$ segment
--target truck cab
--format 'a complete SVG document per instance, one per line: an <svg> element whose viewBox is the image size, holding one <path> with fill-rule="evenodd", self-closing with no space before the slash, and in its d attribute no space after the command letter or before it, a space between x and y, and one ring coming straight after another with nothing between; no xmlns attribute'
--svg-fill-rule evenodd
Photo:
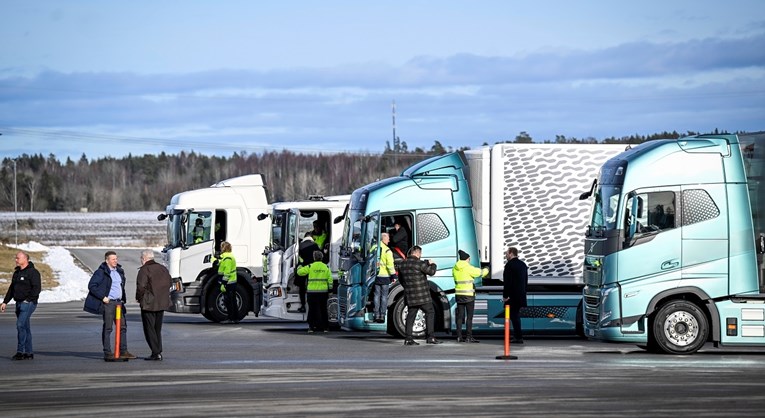
<svg viewBox="0 0 765 418"><path fill-rule="evenodd" d="M293 320L306 320L307 308L300 303L299 288L295 282L297 268L303 263L310 264L313 260L300 260L299 248L307 233L311 236L316 224L326 235L320 249L324 254L324 262L328 264L335 279L338 271L338 254L342 235L343 219L349 202L350 195L337 196L311 196L305 201L273 203L270 213L259 214L258 218L264 225L270 219L270 243L263 253L264 270L262 311L266 316ZM331 324L337 322L337 302L333 294L329 296L329 315Z"/></svg>
<svg viewBox="0 0 765 418"><path fill-rule="evenodd" d="M603 165L592 192L591 220L585 235L586 255L584 269L585 332L588 337L609 341L634 343L651 351L678 354L692 354L710 341L716 344L741 345L765 343L765 296L760 293L758 276L760 272L755 253L755 231L762 231L763 173L763 153L765 134L753 135L704 135L671 140L649 141L616 156Z"/></svg>
<svg viewBox="0 0 765 418"><path fill-rule="evenodd" d="M220 252L220 242L227 241L231 243L237 263L238 286L237 297L240 319L251 311L258 313L260 305L260 280L263 270L261 254L267 243L268 227L256 221L256 216L269 208L266 189L261 175L255 174L224 180L207 188L188 191L174 195L164 213L158 215L158 220L167 222L167 243L162 251L164 261L173 279L174 289L171 293L172 304L169 311L181 313L200 313L209 320L217 322L227 319L227 311L217 281L216 255Z"/></svg>

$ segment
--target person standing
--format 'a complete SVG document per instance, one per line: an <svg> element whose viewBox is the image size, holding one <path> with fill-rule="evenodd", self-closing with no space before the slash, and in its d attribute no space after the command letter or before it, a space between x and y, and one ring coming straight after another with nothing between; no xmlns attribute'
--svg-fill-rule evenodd
<svg viewBox="0 0 765 418"><path fill-rule="evenodd" d="M328 235L326 231L322 222L318 219L313 221L313 227L312 236L315 242L318 246L321 251L324 251L324 245Z"/></svg>
<svg viewBox="0 0 765 418"><path fill-rule="evenodd" d="M375 279L374 292L374 321L377 323L384 323L387 309L389 290L392 279L396 276L393 254L388 245L390 238L388 233L381 233L381 239L379 265L378 273Z"/></svg>
<svg viewBox="0 0 765 418"><path fill-rule="evenodd" d="M313 261L313 255L315 251L321 251L318 245L315 243L310 231L305 234L304 239L300 242L298 250L299 258L299 267L310 265ZM301 305L297 312L303 313L306 312L306 305L307 275L301 275L296 273L294 284L299 288L299 298Z"/></svg>
<svg viewBox="0 0 765 418"><path fill-rule="evenodd" d="M475 301L475 286L474 279L480 277L486 277L489 272L487 268L481 269L470 264L470 255L462 250L458 250L459 260L453 268L452 273L455 282L456 308L456 316L457 342L479 343L479 341L472 336L472 322L474 313ZM466 337L462 338L462 325L466 315Z"/></svg>
<svg viewBox="0 0 765 418"><path fill-rule="evenodd" d="M127 327L124 303L126 302L125 287L125 276L124 271L119 263L117 254L113 251L106 251L105 260L93 274L88 284L88 292L83 309L87 312L102 315L103 320L102 335L102 342L105 361L116 361L111 348L111 336L116 319L117 308L121 310L122 319L120 325L120 359L133 359L137 358L127 350Z"/></svg>
<svg viewBox="0 0 765 418"><path fill-rule="evenodd" d="M405 346L419 345L413 338L413 326L418 310L422 310L425 316L426 326L426 344L440 344L441 342L434 337L434 320L435 312L429 290L429 284L427 276L434 276L437 266L428 260L421 260L422 248L416 245L411 248L407 259L400 263L400 282L404 289L408 311L406 319Z"/></svg>
<svg viewBox="0 0 765 418"><path fill-rule="evenodd" d="M240 318L236 301L237 279L237 274L236 261L232 252L232 245L226 241L221 242L221 253L219 258L218 273L222 278L221 290L224 295L224 300L227 311L228 320L220 322L223 324L235 324L239 322Z"/></svg>
<svg viewBox="0 0 765 418"><path fill-rule="evenodd" d="M167 269L162 265L155 262L153 250L143 250L140 259L142 265L137 274L136 293L136 299L140 304L143 329L145 338L151 350L151 355L144 360L162 361L162 337L161 333L164 311L170 307L171 303L170 297L171 277Z"/></svg>
<svg viewBox="0 0 765 418"><path fill-rule="evenodd" d="M761 288L761 292L765 291L765 233L760 232L756 242L756 250L758 262L759 272L759 287Z"/></svg>
<svg viewBox="0 0 765 418"><path fill-rule="evenodd" d="M402 255L407 253L409 248L409 235L406 228L402 226L404 221L400 219L396 219L394 226L394 230L391 237L391 247L398 248Z"/></svg>
<svg viewBox="0 0 765 418"><path fill-rule="evenodd" d="M323 261L323 251L315 251L313 255L314 262L309 265L303 266L298 269L298 274L308 276L307 294L308 302L308 313L309 333L320 331L326 332L329 330L328 317L328 296L333 287L333 281L329 267Z"/></svg>
<svg viewBox="0 0 765 418"><path fill-rule="evenodd" d="M31 316L36 309L41 288L41 276L29 259L29 255L20 250L15 257L16 266L13 273L11 283L0 307L0 312L5 312L8 302L12 299L16 302L15 312L17 319L16 323L17 331L17 351L11 360L30 360L34 358L31 329Z"/></svg>
<svg viewBox="0 0 765 418"><path fill-rule="evenodd" d="M518 250L514 247L509 247L506 253L507 262L505 265L503 273L503 300L505 304L510 306L510 316L513 332L511 343L523 344L523 334L521 324L520 312L521 308L527 306L527 296L526 292L528 281L528 268L526 264L518 258Z"/></svg>

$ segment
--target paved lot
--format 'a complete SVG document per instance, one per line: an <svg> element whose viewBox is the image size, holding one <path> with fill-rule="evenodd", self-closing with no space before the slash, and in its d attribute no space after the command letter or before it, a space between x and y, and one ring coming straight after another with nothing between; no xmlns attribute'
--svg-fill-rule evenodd
<svg viewBox="0 0 765 418"><path fill-rule="evenodd" d="M480 336L481 344L457 344L451 336L440 335L446 344L405 347L400 340L381 333L339 332L309 335L303 323L249 317L237 325L211 324L198 315L167 314L164 329L165 362L151 362L138 359L123 363L103 362L100 343L101 318L82 311L82 302L40 305L32 319L36 355L33 361L11 361L16 342L15 320L12 310L0 316L0 413L3 417L56 416L315 416L632 416L649 417L762 416L765 408L765 349L718 349L708 346L694 356L651 355L633 346L608 344L577 339L527 338L527 344L511 348L519 360L505 361L494 359L504 351L501 336ZM150 354L143 338L137 305L128 303L128 348L137 356ZM121 260L138 257L121 251Z"/></svg>

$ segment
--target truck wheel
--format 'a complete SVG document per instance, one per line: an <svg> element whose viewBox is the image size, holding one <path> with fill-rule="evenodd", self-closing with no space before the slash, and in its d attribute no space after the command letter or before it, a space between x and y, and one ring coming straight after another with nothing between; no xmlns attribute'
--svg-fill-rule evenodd
<svg viewBox="0 0 765 418"><path fill-rule="evenodd" d="M406 317L408 313L408 308L405 302L405 298L402 296L397 299L388 313L388 318L392 320L392 327L389 325L388 333L398 337L404 337L406 333ZM424 313L419 309L414 322L412 336L416 338L421 338L425 336L425 320Z"/></svg>
<svg viewBox="0 0 765 418"><path fill-rule="evenodd" d="M662 351L669 354L691 354L699 350L706 342L708 334L708 325L706 316L694 303L686 301L671 301L660 308L655 317L652 326L653 338L657 347ZM648 342L652 342L651 336ZM650 343L648 349L652 348Z"/></svg>
<svg viewBox="0 0 765 418"><path fill-rule="evenodd" d="M212 285L207 298L207 315L209 319L215 322L220 322L228 319L228 315L223 292L220 291L220 287L217 283ZM236 298L238 310L237 320L243 319L247 314L251 305L251 301L246 288L240 283L236 291Z"/></svg>

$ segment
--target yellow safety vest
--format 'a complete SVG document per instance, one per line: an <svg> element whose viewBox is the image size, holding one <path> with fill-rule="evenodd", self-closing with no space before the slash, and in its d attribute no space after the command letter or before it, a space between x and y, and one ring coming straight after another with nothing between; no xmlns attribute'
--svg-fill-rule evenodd
<svg viewBox="0 0 765 418"><path fill-rule="evenodd" d="M489 272L487 268L481 269L473 266L466 261L468 260L459 260L454 266L452 273L455 283L455 296L475 296L474 278L479 277L486 277Z"/></svg>

